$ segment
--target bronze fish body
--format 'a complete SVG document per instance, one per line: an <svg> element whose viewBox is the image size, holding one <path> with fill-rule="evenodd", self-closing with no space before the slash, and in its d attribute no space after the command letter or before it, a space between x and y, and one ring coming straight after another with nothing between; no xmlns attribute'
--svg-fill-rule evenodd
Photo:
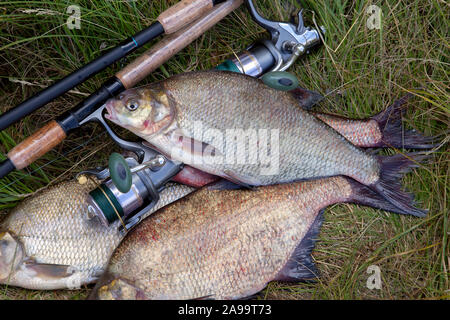
<svg viewBox="0 0 450 320"><path fill-rule="evenodd" d="M347 177L338 176L329 178L272 186L259 187L252 190L222 190L215 186L206 187L160 210L145 220L127 235L113 254L106 271L95 287L91 297L97 299L194 299L198 298L221 299L238 299L260 292L271 280L296 281L315 278L317 273L310 256L320 225L322 208L338 202L354 202L393 211L399 210L372 190Z"/></svg>
<svg viewBox="0 0 450 320"><path fill-rule="evenodd" d="M299 107L295 98L288 92L278 91L263 84L260 80L237 73L212 71L181 74L145 87L128 90L105 104L108 110L107 118L141 137L173 159L181 161L203 171L246 185L259 186L330 176L343 175L350 177L370 187L406 213L424 216L424 211L414 207L409 198L401 189L399 178L404 164L396 158L382 157L369 154L354 145L325 123ZM241 139L242 144L235 141Z"/></svg>

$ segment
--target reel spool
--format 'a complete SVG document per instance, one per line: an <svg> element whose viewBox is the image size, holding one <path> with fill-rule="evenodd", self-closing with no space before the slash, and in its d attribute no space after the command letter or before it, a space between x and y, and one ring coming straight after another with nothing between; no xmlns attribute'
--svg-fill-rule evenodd
<svg viewBox="0 0 450 320"><path fill-rule="evenodd" d="M126 161L123 156L117 153L112 153L109 158L108 165L111 178L112 181L119 191L123 193L127 193L131 189L132 183L132 174L130 169Z"/></svg>

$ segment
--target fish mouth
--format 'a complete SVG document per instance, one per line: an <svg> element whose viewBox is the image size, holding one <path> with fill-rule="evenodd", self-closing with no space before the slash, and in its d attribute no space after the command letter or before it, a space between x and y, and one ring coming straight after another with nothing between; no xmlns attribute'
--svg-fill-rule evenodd
<svg viewBox="0 0 450 320"><path fill-rule="evenodd" d="M107 111L106 115L105 113L105 118L109 120L113 121L117 120L117 117L114 109L112 105L113 103L112 101L108 101L105 103L105 107Z"/></svg>

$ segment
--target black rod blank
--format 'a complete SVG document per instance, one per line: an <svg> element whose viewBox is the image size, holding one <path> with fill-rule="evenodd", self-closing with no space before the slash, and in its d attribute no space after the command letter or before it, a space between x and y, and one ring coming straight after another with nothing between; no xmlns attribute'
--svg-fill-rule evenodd
<svg viewBox="0 0 450 320"><path fill-rule="evenodd" d="M9 110L0 116L0 131L10 126L44 105L77 86L99 72L103 70L110 65L124 57L136 49L144 45L150 41L163 34L164 30L160 22L156 22L125 41L116 47L72 73L13 108Z"/></svg>

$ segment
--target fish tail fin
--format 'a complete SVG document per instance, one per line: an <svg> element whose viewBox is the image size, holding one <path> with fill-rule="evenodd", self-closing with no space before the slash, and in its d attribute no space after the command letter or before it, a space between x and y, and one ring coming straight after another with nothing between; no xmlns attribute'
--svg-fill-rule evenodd
<svg viewBox="0 0 450 320"><path fill-rule="evenodd" d="M380 176L379 181L369 186L386 200L398 209L398 213L408 214L420 217L424 217L428 211L414 207L414 195L402 190L401 181L402 174L409 172L413 168L418 167L419 162L425 160L428 156L421 154L411 153L405 155L401 154L397 154L393 156L377 156L380 164Z"/></svg>
<svg viewBox="0 0 450 320"><path fill-rule="evenodd" d="M436 137L426 137L414 130L403 130L402 117L404 110L403 106L413 95L409 92L408 94L397 100L383 111L370 118L376 121L382 134L382 139L378 146L379 147L389 147L413 149L430 149L438 145L432 142L435 141Z"/></svg>
<svg viewBox="0 0 450 320"><path fill-rule="evenodd" d="M345 178L349 183L352 189L352 194L347 202L364 205L370 207L387 211L400 214L407 214L405 211L395 206L378 193L370 188L351 178L345 176ZM412 201L412 199L409 200Z"/></svg>

